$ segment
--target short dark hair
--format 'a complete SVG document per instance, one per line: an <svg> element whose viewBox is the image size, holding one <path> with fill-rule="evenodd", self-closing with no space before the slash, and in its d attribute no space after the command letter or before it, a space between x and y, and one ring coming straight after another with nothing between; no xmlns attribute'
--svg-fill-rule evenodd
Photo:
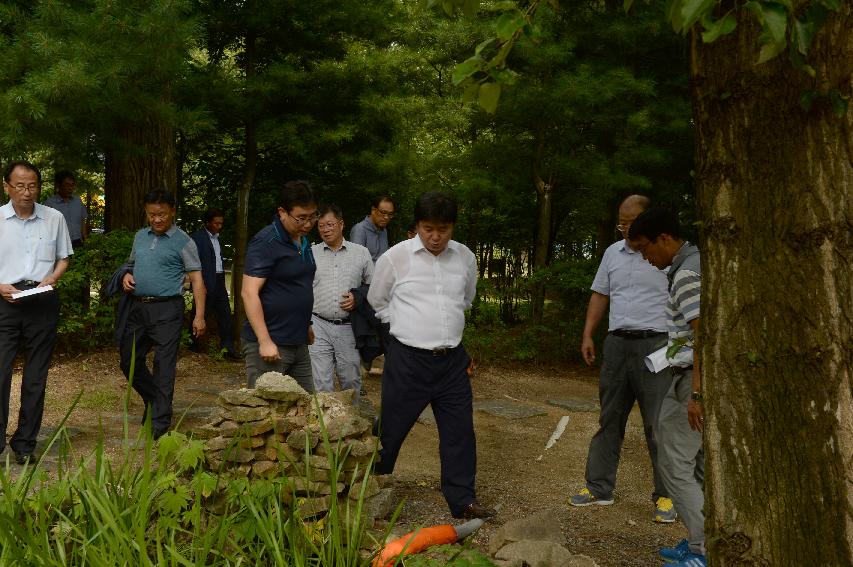
<svg viewBox="0 0 853 567"><path fill-rule="evenodd" d="M60 170L55 173L53 178L55 187L56 186L60 185L66 178L70 178L76 182L76 177L74 173L69 170Z"/></svg>
<svg viewBox="0 0 853 567"><path fill-rule="evenodd" d="M286 182L280 191L279 202L279 207L289 212L296 206L302 206L316 204L316 200L314 192L310 183L305 180L295 180Z"/></svg>
<svg viewBox="0 0 853 567"><path fill-rule="evenodd" d="M171 192L164 188L155 188L146 193L144 200L144 204L165 204L175 208L175 199Z"/></svg>
<svg viewBox="0 0 853 567"><path fill-rule="evenodd" d="M28 161L24 160L16 160L8 163L4 171L3 177L4 181L8 183L10 181L12 172L18 167L22 167L28 170L35 172L36 174L39 187L42 185L42 179L40 171L35 165Z"/></svg>
<svg viewBox="0 0 853 567"><path fill-rule="evenodd" d="M374 197L371 201L371 207L378 208L382 201L387 201L391 203L396 209L396 204L394 200L390 195L386 194L381 194Z"/></svg>
<svg viewBox="0 0 853 567"><path fill-rule="evenodd" d="M429 221L445 223L455 223L457 219L457 202L451 195L438 191L430 191L419 196L415 204L414 211L414 220L416 224L422 221Z"/></svg>
<svg viewBox="0 0 853 567"><path fill-rule="evenodd" d="M630 228L628 235L629 239L635 239L641 237L645 237L650 241L654 241L662 234L667 234L674 238L681 238L681 233L679 223L676 214L672 211L663 207L652 207L647 209L634 220Z"/></svg>
<svg viewBox="0 0 853 567"><path fill-rule="evenodd" d="M212 208L205 211L202 216L202 220L204 224L211 222L214 218L221 217L224 219L224 215L222 211L218 209Z"/></svg>
<svg viewBox="0 0 853 567"><path fill-rule="evenodd" d="M407 227L407 232L416 232L417 230L417 225L416 221L413 219L408 222Z"/></svg>
<svg viewBox="0 0 853 567"><path fill-rule="evenodd" d="M342 209L337 205L332 203L321 205L318 211L319 216L321 217L331 212L338 220L343 220L343 216Z"/></svg>

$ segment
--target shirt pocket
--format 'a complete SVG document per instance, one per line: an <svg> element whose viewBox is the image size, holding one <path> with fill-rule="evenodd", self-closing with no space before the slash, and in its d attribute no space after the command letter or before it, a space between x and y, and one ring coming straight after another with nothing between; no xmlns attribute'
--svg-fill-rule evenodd
<svg viewBox="0 0 853 567"><path fill-rule="evenodd" d="M37 257L40 262L54 262L56 259L56 245L55 241L43 240L38 244L38 253Z"/></svg>

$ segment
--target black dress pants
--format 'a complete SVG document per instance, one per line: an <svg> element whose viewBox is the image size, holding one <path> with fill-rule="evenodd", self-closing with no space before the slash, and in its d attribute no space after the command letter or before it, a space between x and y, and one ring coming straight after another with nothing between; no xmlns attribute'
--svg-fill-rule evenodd
<svg viewBox="0 0 853 567"><path fill-rule="evenodd" d="M8 422L13 365L16 355L21 351L25 359L21 389L21 402L17 428L10 441L11 448L18 454L32 454L36 446L36 440L42 421L48 369L55 341L59 310L59 301L56 292L48 292L25 298L13 303L0 299L0 431L0 451L6 446L6 429Z"/></svg>
<svg viewBox="0 0 853 567"><path fill-rule="evenodd" d="M439 433L442 491L452 514L461 514L468 505L475 501L476 449L472 410L473 397L467 369L471 359L461 345L438 356L424 350L408 347L389 335L386 347L382 392L380 432L381 443L380 460L375 467L376 474L392 473L402 444L419 416L429 403L432 407Z"/></svg>
<svg viewBox="0 0 853 567"><path fill-rule="evenodd" d="M232 317L229 298L226 285L224 272L216 275L216 283L213 289L207 289L206 306L206 315L212 311L217 321L220 348L225 350L231 354L236 354L232 330ZM200 342L193 335L192 340L192 350L198 352L200 349ZM191 314L191 320L194 318L196 310L194 302Z"/></svg>
<svg viewBox="0 0 853 567"><path fill-rule="evenodd" d="M180 296L160 302L143 303L133 299L120 347L121 367L123 372L150 411L152 427L152 431L165 431L171 424L173 399L177 358L183 324L184 302ZM153 370L149 370L146 363L146 356L154 347Z"/></svg>

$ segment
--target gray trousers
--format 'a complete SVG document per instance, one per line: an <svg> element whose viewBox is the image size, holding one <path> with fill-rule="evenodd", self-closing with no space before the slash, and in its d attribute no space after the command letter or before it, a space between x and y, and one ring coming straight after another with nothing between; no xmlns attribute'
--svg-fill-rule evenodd
<svg viewBox="0 0 853 567"><path fill-rule="evenodd" d="M705 554L704 517L704 454L702 433L691 429L687 415L687 407L692 391L692 370L676 370L669 390L661 406L657 428L659 447L659 463L662 475L677 512L689 532L688 540L692 553Z"/></svg>
<svg viewBox="0 0 853 567"><path fill-rule="evenodd" d="M310 358L307 345L278 345L280 360L273 362L265 362L259 354L259 343L255 341L250 341L243 339L242 346L247 374L247 380L248 388L254 388L257 378L267 372L276 372L293 377L301 387L310 393L314 393L314 388Z"/></svg>
<svg viewBox="0 0 853 567"><path fill-rule="evenodd" d="M604 359L599 384L600 413L599 428L590 443L585 476L587 488L598 499L608 499L612 497L628 418L635 402L639 405L648 450L653 470L654 486L652 500L670 495L661 478L658 460L658 442L654 430L661 404L670 385L671 374L668 368L658 373L651 373L645 365L643 358L664 344L666 336L643 338L624 338L608 334L604 342L603 353Z"/></svg>
<svg viewBox="0 0 853 567"><path fill-rule="evenodd" d="M349 323L337 325L317 317L313 317L314 343L308 346L311 362L314 384L317 392L330 392L334 390L334 375L336 372L342 390L354 389L357 398L361 388L360 358L356 346L355 336Z"/></svg>

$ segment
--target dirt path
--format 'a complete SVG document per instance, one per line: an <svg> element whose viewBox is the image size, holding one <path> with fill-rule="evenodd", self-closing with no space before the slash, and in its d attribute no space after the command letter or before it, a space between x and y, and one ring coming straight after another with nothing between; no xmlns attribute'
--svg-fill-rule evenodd
<svg viewBox="0 0 853 567"><path fill-rule="evenodd" d="M480 367L473 379L475 401L500 400L544 414L515 420L475 411L478 452L478 496L484 503L501 506L500 516L475 535L474 545L486 550L491 533L503 522L547 509L557 511L569 551L589 555L602 566L642 566L658 564L656 552L660 546L673 544L686 535L681 524L659 525L651 522L651 474L638 411L634 411L628 425L613 507L569 508L566 497L582 487L588 443L597 426L598 412L566 410L546 403L552 399L570 399L587 403L597 401L597 375L585 368L541 369ZM89 355L61 357L50 370L42 438L53 431L79 392L84 392L68 421L74 452L85 456L95 445L101 423L107 452L116 453L121 450L122 405L127 384L119 369L115 348ZM440 491L437 433L433 423L417 423L402 449L395 473L398 492L406 500L399 523L408 528L452 521ZM214 360L191 352L181 352L175 396L175 416L184 415L181 430L204 422L215 404L218 391L242 386L244 379L242 364ZM568 427L556 445L546 452L544 446L562 415L570 416ZM142 407L135 393L130 400L130 434L135 439ZM17 368L13 386L11 416L8 433L15 431L20 375ZM368 397L378 405L381 378L371 375L367 382Z"/></svg>

